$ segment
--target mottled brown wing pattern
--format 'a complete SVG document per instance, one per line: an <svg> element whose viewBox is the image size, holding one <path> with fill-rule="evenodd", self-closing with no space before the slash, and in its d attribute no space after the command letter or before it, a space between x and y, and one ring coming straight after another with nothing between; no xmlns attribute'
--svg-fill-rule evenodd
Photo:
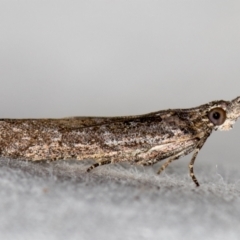
<svg viewBox="0 0 240 240"><path fill-rule="evenodd" d="M120 117L76 117L57 119L0 119L0 150L1 156L13 158L19 158L32 161L66 159L76 159L81 160L90 158L98 161L88 168L88 172L98 166L106 164L125 161L146 166L154 164L162 160L167 159L158 172L159 173L163 170L173 161L194 151L189 167L191 176L196 185L199 185L197 180L193 172L193 165L197 154L213 130L229 130L240 115L240 98L236 98L230 102L221 100L212 102L190 109L171 109L151 113L143 115Z"/></svg>

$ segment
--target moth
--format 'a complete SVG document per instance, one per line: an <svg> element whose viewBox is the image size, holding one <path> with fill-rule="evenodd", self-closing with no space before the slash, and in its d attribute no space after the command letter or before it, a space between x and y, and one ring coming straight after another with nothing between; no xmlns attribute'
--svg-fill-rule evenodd
<svg viewBox="0 0 240 240"><path fill-rule="evenodd" d="M87 169L88 172L101 165L122 162L127 162L145 166L153 165L163 160L167 161L159 168L158 174L162 172L170 163L192 152L193 154L189 166L190 175L194 183L198 186L200 186L194 174L194 162L200 149L201 149L213 130L230 130L240 115L240 96L230 101L214 101L194 108L184 109L171 109L154 112L142 115L118 117L75 117L56 119L0 119L0 155L3 157L21 159L32 161L67 159L94 159L97 161Z"/></svg>

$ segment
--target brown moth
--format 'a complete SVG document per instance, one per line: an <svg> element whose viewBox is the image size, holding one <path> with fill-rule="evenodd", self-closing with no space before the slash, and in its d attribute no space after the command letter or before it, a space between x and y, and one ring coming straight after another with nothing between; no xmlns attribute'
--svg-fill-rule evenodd
<svg viewBox="0 0 240 240"><path fill-rule="evenodd" d="M198 153L213 130L230 130L240 115L240 97L238 97L231 101L214 101L194 108L184 109L174 109L164 110L142 115L119 117L76 117L56 119L0 119L0 155L4 157L23 159L31 161L67 159L95 159L96 163L89 167L87 172L101 165L120 162L125 162L134 163L145 166L152 165L162 160L167 160L159 170L158 173L162 172L171 162L181 157L193 152L193 155L189 165L190 175L195 184L200 186L194 174L193 169L194 162Z"/></svg>

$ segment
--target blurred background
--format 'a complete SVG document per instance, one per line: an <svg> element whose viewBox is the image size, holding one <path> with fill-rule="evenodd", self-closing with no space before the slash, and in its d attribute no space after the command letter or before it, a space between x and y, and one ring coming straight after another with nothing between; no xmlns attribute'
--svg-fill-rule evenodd
<svg viewBox="0 0 240 240"><path fill-rule="evenodd" d="M168 108L185 108L194 107L215 100L230 100L240 95L240 2L219 0L206 1L176 0L149 1L141 0L64 1L60 0L34 1L30 0L16 1L0 1L0 118L29 118L83 116L108 116L141 114ZM240 154L239 148L240 122L234 126L234 131L213 133L198 156L195 166L220 169L238 169ZM135 238L146 239L154 236L151 227ZM184 167L183 173L187 175L188 160L180 160L172 165ZM46 210L52 204L49 196L42 208ZM69 190L72 201L69 205L74 206L76 198L73 191ZM167 239L174 239L182 230L171 238L166 224ZM9 217L3 216L11 222L14 218L14 214ZM197 230L188 236L196 238ZM211 216L218 215L218 209L215 209ZM227 210L230 219L233 209ZM229 229L234 226L233 222L229 222ZM12 173L6 178L11 182ZM49 215L42 216L42 223ZM89 230L89 239L94 239ZM238 178L238 174L228 174ZM206 170L205 174L210 177L210 173ZM174 202L168 209L176 206ZM168 219L170 226L174 221ZM28 183L23 189L29 189ZM24 213L33 213L30 209ZM136 239L132 236L124 239ZM58 218L63 218L62 211ZM17 201L14 195L12 202ZM234 221L239 222L237 215ZM193 213L193 207L188 212ZM80 221L80 216L74 220ZM189 230L189 225L183 229ZM51 232L51 226L46 232ZM225 226L223 220L220 225ZM210 227L209 234L214 227ZM19 232L16 226L15 233ZM59 192L63 191L61 185ZM202 218L197 223L202 223ZM78 193L82 196L86 193ZM125 228L124 222L121 227ZM7 193L6 202L9 196Z"/></svg>
<svg viewBox="0 0 240 240"><path fill-rule="evenodd" d="M0 44L0 99L1 117L59 117L75 115L119 115L136 114L168 108L177 108L192 107L212 100L223 99L229 100L240 95L240 13L240 3L236 1L142 1L54 1L0 1L0 27L1 31Z"/></svg>

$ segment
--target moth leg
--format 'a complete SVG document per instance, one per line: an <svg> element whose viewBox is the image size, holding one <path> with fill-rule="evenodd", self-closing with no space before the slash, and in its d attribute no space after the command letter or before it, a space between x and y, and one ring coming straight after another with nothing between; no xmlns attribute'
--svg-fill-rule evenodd
<svg viewBox="0 0 240 240"><path fill-rule="evenodd" d="M87 172L89 172L95 168L100 166L103 165L110 164L111 162L110 158L106 159L104 159L94 164L92 164L88 169L87 167Z"/></svg>
<svg viewBox="0 0 240 240"><path fill-rule="evenodd" d="M178 159L183 156L187 155L191 152L193 151L194 147L195 146L193 146L189 147L189 148L178 153L168 159L167 162L164 163L158 171L157 174L159 174L168 167L169 164L173 161Z"/></svg>
<svg viewBox="0 0 240 240"><path fill-rule="evenodd" d="M174 157L183 152L184 152L184 151L180 150L179 150L175 152L169 156L169 155L158 157L148 160L150 161L144 162L137 162L140 164L144 166L148 166L156 164L158 162L168 158L172 155ZM186 155L191 152L194 148L195 147L190 146L192 147L189 147L185 150L186 153L184 155ZM189 149L192 149L188 152L186 152ZM167 165L170 164L171 161L167 164ZM181 157L182 155L178 156ZM164 167L166 168L168 166Z"/></svg>
<svg viewBox="0 0 240 240"><path fill-rule="evenodd" d="M189 164L189 169L190 175L193 181L196 185L197 187L201 185L199 184L197 179L194 174L193 166L196 158L200 150L203 146L205 142L210 134L211 133L208 133L197 146L195 150L194 149L194 153L191 160Z"/></svg>
<svg viewBox="0 0 240 240"><path fill-rule="evenodd" d="M157 158L153 158L155 159L152 159L147 162L142 163L142 166L148 166L153 165L159 161ZM140 163L141 165L141 162Z"/></svg>
<svg viewBox="0 0 240 240"><path fill-rule="evenodd" d="M193 166L198 153L200 149L198 147L195 151L189 164L189 169L190 175L193 181L196 185L198 187L201 185L199 184L197 179L194 174Z"/></svg>
<svg viewBox="0 0 240 240"><path fill-rule="evenodd" d="M175 156L167 160L167 162L165 162L157 172L157 174L159 174L166 169L171 162L178 159L180 156Z"/></svg>
<svg viewBox="0 0 240 240"><path fill-rule="evenodd" d="M138 160L137 164L144 166L148 166L156 164L156 163L165 159L169 158L169 157L174 155L174 156L183 151L181 150L176 150L175 152L169 153L169 152L162 154L158 157L157 156L152 158L147 161L145 159L141 159L141 161Z"/></svg>

